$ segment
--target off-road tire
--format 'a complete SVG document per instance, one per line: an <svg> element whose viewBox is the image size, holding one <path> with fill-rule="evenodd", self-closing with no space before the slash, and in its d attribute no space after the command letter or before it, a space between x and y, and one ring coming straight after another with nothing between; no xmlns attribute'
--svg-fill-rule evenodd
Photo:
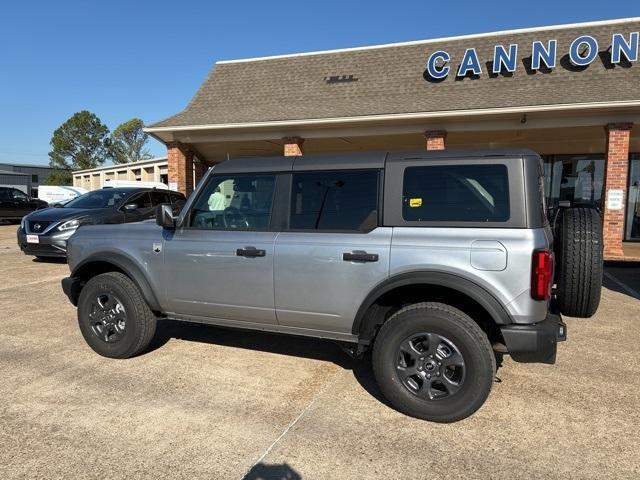
<svg viewBox="0 0 640 480"><path fill-rule="evenodd" d="M471 415L481 407L490 393L496 372L496 359L487 335L468 315L453 307L440 303L424 302L407 306L398 311L383 324L375 340L372 357L374 375L378 385L386 399L398 410L410 416L435 422L446 423L461 420ZM466 377L459 391L449 397L437 400L422 399L413 393L402 383L397 370L398 347L405 339L420 332L429 332L448 338L458 347L465 362Z"/></svg>
<svg viewBox="0 0 640 480"><path fill-rule="evenodd" d="M86 284L80 293L77 310L79 326L84 339L95 352L105 357L122 359L136 356L146 349L154 336L156 325L156 318L144 299L137 285L127 276L118 272L109 272L92 277ZM107 343L99 338L93 331L89 317L91 303L95 297L104 293L115 295L121 302L126 313L126 325L122 339L113 343Z"/></svg>
<svg viewBox="0 0 640 480"><path fill-rule="evenodd" d="M594 208L566 208L561 214L561 222L556 241L556 277L558 305L562 314L573 317L586 318L590 317L597 311L600 301L603 271L603 257L602 220L600 214Z"/></svg>

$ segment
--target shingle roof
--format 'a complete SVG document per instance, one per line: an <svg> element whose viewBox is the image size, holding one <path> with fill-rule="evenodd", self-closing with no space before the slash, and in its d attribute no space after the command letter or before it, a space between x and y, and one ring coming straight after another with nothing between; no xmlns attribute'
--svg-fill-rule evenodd
<svg viewBox="0 0 640 480"><path fill-rule="evenodd" d="M546 30L515 32L471 38L437 40L383 47L217 63L190 103L184 111L150 126L158 127L313 119L391 114L562 104L640 100L640 65L613 66L607 60L606 50L610 45L613 32L627 34L640 30L640 19L631 19L623 22L578 26L567 28L550 27ZM600 56L582 72L567 69L569 45L578 35L589 34L598 40ZM524 66L531 53L531 43L537 39L545 43L550 39L557 39L558 67L549 73L528 71ZM493 45L519 43L518 66L512 76L490 75L486 64L493 59ZM441 83L431 83L422 78L428 54L441 49L446 50L451 56L452 73ZM477 79L456 79L453 69L459 64L465 49L475 46L484 73ZM327 83L327 77L351 75L358 81Z"/></svg>

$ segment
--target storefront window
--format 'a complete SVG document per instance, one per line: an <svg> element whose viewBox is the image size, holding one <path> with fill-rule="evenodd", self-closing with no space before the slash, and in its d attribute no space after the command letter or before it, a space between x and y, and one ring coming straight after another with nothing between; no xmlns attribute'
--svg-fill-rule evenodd
<svg viewBox="0 0 640 480"><path fill-rule="evenodd" d="M587 205L602 209L602 195L604 179L604 159L602 155L551 155L544 157L545 179L545 194L549 208L556 208L561 203L567 205Z"/></svg>
<svg viewBox="0 0 640 480"><path fill-rule="evenodd" d="M640 241L640 154L633 154L630 159L629 182L627 198L628 198L626 215L625 240L632 241Z"/></svg>

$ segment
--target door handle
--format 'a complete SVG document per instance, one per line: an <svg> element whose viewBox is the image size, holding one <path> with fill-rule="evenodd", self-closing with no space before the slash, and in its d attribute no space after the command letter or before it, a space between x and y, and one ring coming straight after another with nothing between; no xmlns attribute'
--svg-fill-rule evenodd
<svg viewBox="0 0 640 480"><path fill-rule="evenodd" d="M242 248L236 250L236 255L246 257L248 258L263 257L266 255L266 251L262 249L257 249L251 246L246 247Z"/></svg>
<svg viewBox="0 0 640 480"><path fill-rule="evenodd" d="M343 252L343 261L360 262L362 263L367 262L376 262L380 259L378 254L371 254L361 250L355 250L351 252Z"/></svg>

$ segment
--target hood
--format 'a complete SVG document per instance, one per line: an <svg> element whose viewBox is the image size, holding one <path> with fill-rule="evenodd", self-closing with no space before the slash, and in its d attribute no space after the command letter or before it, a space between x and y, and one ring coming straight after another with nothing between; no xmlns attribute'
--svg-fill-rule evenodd
<svg viewBox="0 0 640 480"><path fill-rule="evenodd" d="M39 210L33 212L26 217L29 221L41 221L54 222L86 216L98 216L106 212L110 211L110 209L95 209L57 208L52 207Z"/></svg>

